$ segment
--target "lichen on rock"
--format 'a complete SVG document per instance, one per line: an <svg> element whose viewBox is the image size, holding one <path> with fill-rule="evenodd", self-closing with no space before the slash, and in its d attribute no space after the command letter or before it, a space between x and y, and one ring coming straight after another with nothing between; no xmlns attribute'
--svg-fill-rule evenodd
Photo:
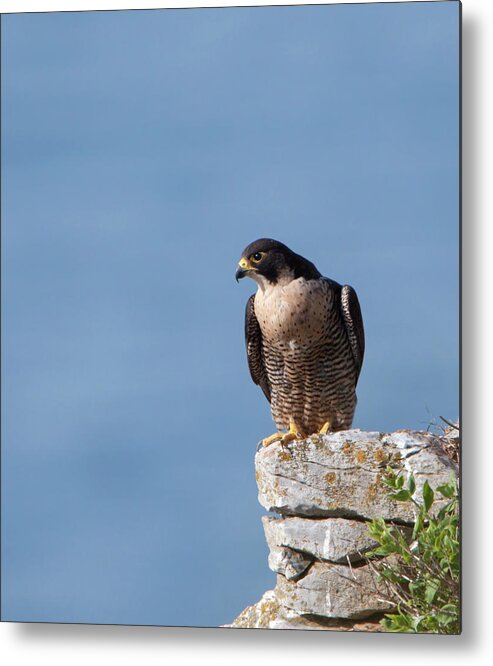
<svg viewBox="0 0 493 666"><path fill-rule="evenodd" d="M266 592L259 602L245 609L229 627L319 629L380 631L379 617L394 606L394 600L389 599L365 559L365 553L376 545L367 532L366 522L374 517L408 526L409 535L415 518L411 505L390 500L382 481L388 466L406 475L413 473L418 495L426 479L433 488L448 482L451 475L458 476L458 465L448 451L451 436L441 438L426 432L403 430L388 434L351 430L316 436L284 445L275 443L256 452L255 464L260 503L266 510L278 514L263 517L263 524L269 551L269 567L278 574L276 587ZM439 500L433 504L437 512L443 503Z"/></svg>

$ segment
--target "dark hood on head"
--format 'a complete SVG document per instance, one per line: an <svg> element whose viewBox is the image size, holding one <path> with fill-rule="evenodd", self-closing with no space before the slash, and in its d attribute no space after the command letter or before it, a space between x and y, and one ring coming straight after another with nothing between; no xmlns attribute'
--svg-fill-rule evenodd
<svg viewBox="0 0 493 666"><path fill-rule="evenodd" d="M245 248L242 254L243 257L248 258L257 253L265 253L265 256L256 268L256 271L267 278L270 282L275 284L279 278L283 273L288 271L293 274L294 279L302 277L306 279L316 279L322 276L314 264L300 255L296 254L288 247L279 241L268 238L262 238L254 241Z"/></svg>

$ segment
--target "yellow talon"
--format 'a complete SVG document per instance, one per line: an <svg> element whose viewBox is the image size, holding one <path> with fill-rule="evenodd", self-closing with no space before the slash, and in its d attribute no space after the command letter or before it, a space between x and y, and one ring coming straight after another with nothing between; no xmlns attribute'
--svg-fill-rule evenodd
<svg viewBox="0 0 493 666"><path fill-rule="evenodd" d="M325 422L321 429L320 428L319 434L326 434L332 429L332 425L331 421L326 421L328 422Z"/></svg>
<svg viewBox="0 0 493 666"><path fill-rule="evenodd" d="M278 432L262 440L262 445L265 447L277 441L280 441L282 446L283 445L290 441L296 440L303 439L303 435L301 431L292 419L290 421L289 431L286 433L282 433Z"/></svg>
<svg viewBox="0 0 493 666"><path fill-rule="evenodd" d="M290 441L301 439L303 439L303 435L300 429L296 424L293 419L290 419L290 424L288 433L284 434L282 441L282 445Z"/></svg>
<svg viewBox="0 0 493 666"><path fill-rule="evenodd" d="M282 439L283 435L284 434L278 432L262 440L262 447L266 447L273 443Z"/></svg>

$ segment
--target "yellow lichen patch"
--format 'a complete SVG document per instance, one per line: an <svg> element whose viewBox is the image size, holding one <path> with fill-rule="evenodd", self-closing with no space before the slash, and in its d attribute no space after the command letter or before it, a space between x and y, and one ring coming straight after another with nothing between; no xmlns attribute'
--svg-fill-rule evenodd
<svg viewBox="0 0 493 666"><path fill-rule="evenodd" d="M325 473L324 479L325 479L327 483L331 484L335 482L336 478L336 474L334 472L330 472L326 474Z"/></svg>
<svg viewBox="0 0 493 666"><path fill-rule="evenodd" d="M273 490L275 494L281 497L286 497L287 495L287 490L280 484L282 483L279 479L275 479L273 482Z"/></svg>
<svg viewBox="0 0 493 666"><path fill-rule="evenodd" d="M301 454L306 453L309 449L309 440L304 439L306 440L297 440L294 442L292 447L293 453L297 454Z"/></svg>
<svg viewBox="0 0 493 666"><path fill-rule="evenodd" d="M260 613L261 617L264 621L267 626L273 621L277 618L280 612L280 608L279 604L275 601L268 601L263 603L260 607Z"/></svg>
<svg viewBox="0 0 493 666"><path fill-rule="evenodd" d="M320 436L318 434L311 436L311 438L310 439L316 450L322 450L324 447L324 443Z"/></svg>
<svg viewBox="0 0 493 666"><path fill-rule="evenodd" d="M363 464L367 459L367 455L365 451L361 450L359 450L356 455L356 460L357 458L358 463Z"/></svg>
<svg viewBox="0 0 493 666"><path fill-rule="evenodd" d="M353 446L350 441L346 441L343 446L342 448L343 454L344 452L347 456L348 455L352 454L353 450Z"/></svg>
<svg viewBox="0 0 493 666"><path fill-rule="evenodd" d="M383 492L383 489L380 476L378 476L373 484L369 485L367 492L368 501L372 502L375 500L378 494Z"/></svg>
<svg viewBox="0 0 493 666"><path fill-rule="evenodd" d="M267 593L257 604L247 607L234 621L231 626L243 628L269 628L271 622L279 618L281 613L281 608L278 601L270 596L273 593Z"/></svg>
<svg viewBox="0 0 493 666"><path fill-rule="evenodd" d="M389 462L389 455L384 452L383 449L380 448L375 451L374 456L375 460L379 463L381 464Z"/></svg>
<svg viewBox="0 0 493 666"><path fill-rule="evenodd" d="M292 455L286 450L280 450L277 455L278 460L282 462L288 462L292 460Z"/></svg>

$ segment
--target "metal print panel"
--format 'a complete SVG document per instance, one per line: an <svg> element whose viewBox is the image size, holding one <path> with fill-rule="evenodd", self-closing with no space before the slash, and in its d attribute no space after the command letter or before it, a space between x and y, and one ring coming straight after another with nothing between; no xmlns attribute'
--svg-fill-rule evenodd
<svg viewBox="0 0 493 666"><path fill-rule="evenodd" d="M1 20L2 196L2 615L3 621L389 632L460 633L459 444L460 2L445 1L175 10L72 12L3 15Z"/></svg>

